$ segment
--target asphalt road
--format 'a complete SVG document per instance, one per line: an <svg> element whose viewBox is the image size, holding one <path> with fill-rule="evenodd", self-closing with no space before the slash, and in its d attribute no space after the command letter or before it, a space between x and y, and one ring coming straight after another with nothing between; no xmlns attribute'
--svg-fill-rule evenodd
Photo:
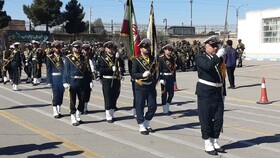
<svg viewBox="0 0 280 158"><path fill-rule="evenodd" d="M52 115L51 98L51 89L45 84L34 86L23 82L19 85L20 91L14 92L10 84L0 84L0 157L28 157L32 158L45 157L59 158L64 157L93 157L116 158L155 158L159 157L174 158L190 157L194 158L211 157L204 152L204 143L201 138L199 121L197 115L197 107L195 91L195 85L197 81L197 72L177 72L177 79L179 91L175 92L173 103L170 108L174 113L170 116L162 116L162 111L159 86L157 99L159 104L156 115L150 124L157 132L146 136L139 133L137 124L131 113L132 99L131 85L129 75L122 83L121 94L118 101L119 110L115 114L117 121L112 124L105 122L104 104L100 82L95 82L89 105L90 114L82 115L84 123L77 127L71 126L69 114L69 100L65 91L62 112L64 118L54 119ZM244 61L244 67L236 69L236 89L227 89L227 95L225 105L224 130L219 140L220 144L225 146L227 153L215 157L239 158L278 158L280 153L280 83L280 62ZM263 76L265 80L268 100L273 104L255 104L260 101L261 91L261 81Z"/></svg>

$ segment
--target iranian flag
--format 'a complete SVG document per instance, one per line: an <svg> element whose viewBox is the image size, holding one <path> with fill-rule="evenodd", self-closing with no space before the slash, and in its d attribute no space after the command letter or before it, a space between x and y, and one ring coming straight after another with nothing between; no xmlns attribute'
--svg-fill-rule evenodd
<svg viewBox="0 0 280 158"><path fill-rule="evenodd" d="M142 53L140 53L140 49L138 45L139 45L140 41L140 37L137 25L136 18L134 11L133 4L132 5L132 0L127 0L124 16L124 18L121 31L121 36L129 36L130 54L130 56L138 56Z"/></svg>

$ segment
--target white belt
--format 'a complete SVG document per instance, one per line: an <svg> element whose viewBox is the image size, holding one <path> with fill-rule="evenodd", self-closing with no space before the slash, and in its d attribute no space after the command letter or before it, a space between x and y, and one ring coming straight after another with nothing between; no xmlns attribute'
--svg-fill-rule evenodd
<svg viewBox="0 0 280 158"><path fill-rule="evenodd" d="M59 72L57 73L52 73L52 76L60 76L62 74Z"/></svg>
<svg viewBox="0 0 280 158"><path fill-rule="evenodd" d="M103 76L103 78L108 79L117 79L117 76Z"/></svg>
<svg viewBox="0 0 280 158"><path fill-rule="evenodd" d="M173 73L161 73L161 75L170 76L168 75L173 75Z"/></svg>
<svg viewBox="0 0 280 158"><path fill-rule="evenodd" d="M83 76L71 76L71 78L78 79L83 79Z"/></svg>
<svg viewBox="0 0 280 158"><path fill-rule="evenodd" d="M202 83L209 86L216 87L222 87L223 85L223 83L216 83L208 81L201 79L199 79L198 82Z"/></svg>

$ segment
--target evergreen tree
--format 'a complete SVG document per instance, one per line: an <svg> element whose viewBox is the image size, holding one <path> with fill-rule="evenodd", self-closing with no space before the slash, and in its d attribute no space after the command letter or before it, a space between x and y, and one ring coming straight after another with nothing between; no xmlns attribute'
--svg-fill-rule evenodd
<svg viewBox="0 0 280 158"><path fill-rule="evenodd" d="M99 18L95 20L93 24L94 28L93 28L95 33L106 34L106 30L105 29L101 18Z"/></svg>
<svg viewBox="0 0 280 158"><path fill-rule="evenodd" d="M86 27L85 22L82 21L85 15L84 11L83 13L83 8L77 0L71 0L66 6L65 8L66 10L63 14L66 21L67 21L65 27L66 32L72 34L80 33L85 31Z"/></svg>
<svg viewBox="0 0 280 158"><path fill-rule="evenodd" d="M9 25L10 20L11 22L11 17L6 14L6 11L2 11L4 4L4 0L0 0L0 29L1 29Z"/></svg>
<svg viewBox="0 0 280 158"><path fill-rule="evenodd" d="M33 4L32 2L31 6L27 5L23 5L23 10L24 12L34 25L35 26L46 24L46 31L48 31L48 28L62 24L64 21L64 20L60 11L61 6L62 8L63 3L59 0L33 0Z"/></svg>

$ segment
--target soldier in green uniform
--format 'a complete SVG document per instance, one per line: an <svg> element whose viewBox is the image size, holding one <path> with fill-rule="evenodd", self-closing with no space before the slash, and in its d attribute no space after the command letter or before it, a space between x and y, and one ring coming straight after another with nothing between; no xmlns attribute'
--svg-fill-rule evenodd
<svg viewBox="0 0 280 158"><path fill-rule="evenodd" d="M244 59L242 59L245 48L245 45L243 44L241 39L239 39L238 42L238 44L236 48L237 50L239 55L238 59L238 63L237 67L242 67L242 60Z"/></svg>
<svg viewBox="0 0 280 158"><path fill-rule="evenodd" d="M31 76L32 78L32 61L31 63L32 59L31 60L32 45L30 43L26 43L24 47L25 49L23 53L23 59L22 59L24 66L24 72L26 73L27 77L26 83L31 83L32 79Z"/></svg>
<svg viewBox="0 0 280 158"><path fill-rule="evenodd" d="M11 63L12 57L11 55L14 49L14 45L10 45L9 48L9 49L4 50L3 53L3 71L2 73L4 74L2 74L4 82L2 83L6 84L9 81L12 83L12 79L13 75L12 74ZM9 79L8 81L7 73L8 72L9 77L10 81Z"/></svg>
<svg viewBox="0 0 280 158"><path fill-rule="evenodd" d="M33 40L31 41L33 42L31 42L33 46L32 53L31 52L32 66L33 83L33 85L37 85L41 83L42 72L40 71L42 71L43 51L39 46L40 42Z"/></svg>
<svg viewBox="0 0 280 158"><path fill-rule="evenodd" d="M20 43L18 42L17 42L13 44L15 49L12 51L11 56L11 67L13 78L12 76L13 90L15 91L19 91L18 86L20 82L20 77L21 61L21 54L19 48Z"/></svg>

